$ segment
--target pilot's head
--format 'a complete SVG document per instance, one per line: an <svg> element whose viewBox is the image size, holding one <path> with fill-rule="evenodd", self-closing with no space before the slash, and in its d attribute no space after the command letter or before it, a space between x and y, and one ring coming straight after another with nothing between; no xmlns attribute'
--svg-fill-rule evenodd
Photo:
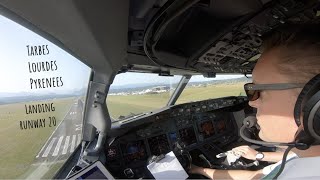
<svg viewBox="0 0 320 180"><path fill-rule="evenodd" d="M266 37L263 47L263 52L254 69L253 74L253 84L276 84L281 83L304 84L308 82L311 78L320 73L320 25L288 25L280 29L279 29ZM283 90L261 90L259 96L256 94L257 99L255 100L249 101L249 105L257 109L257 119L261 129L259 135L262 140L276 142L293 142L295 134L298 128L294 119L294 109L295 103L299 94L302 89L303 85L301 86Z"/></svg>

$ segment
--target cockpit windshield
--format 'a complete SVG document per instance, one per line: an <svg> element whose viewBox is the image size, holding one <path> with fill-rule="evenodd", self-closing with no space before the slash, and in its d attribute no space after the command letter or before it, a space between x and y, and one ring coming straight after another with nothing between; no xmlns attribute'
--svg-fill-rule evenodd
<svg viewBox="0 0 320 180"><path fill-rule="evenodd" d="M110 88L107 99L107 104L109 112L113 121L124 119L135 116L137 116L142 113L146 113L166 106L171 96L175 90L182 76L160 76L156 74L146 73L138 73L128 72L126 73L117 75L113 83ZM245 93L243 89L243 85L252 80L242 75L218 75L214 78L206 78L201 75L193 75L190 80L180 95L176 103L175 104L187 103L188 102L230 96L245 96Z"/></svg>
<svg viewBox="0 0 320 180"><path fill-rule="evenodd" d="M199 101L208 99L212 99L230 96L246 96L243 87L244 84L252 81L251 79L243 75L218 75L214 78L206 78L201 75L195 75L197 76L192 76L190 80L185 88L177 100L175 104L179 104L186 103L193 101Z"/></svg>
<svg viewBox="0 0 320 180"><path fill-rule="evenodd" d="M143 113L149 112L163 107L167 104L170 97L176 88L182 76L160 76L156 74L146 73L138 73L129 72L117 75L115 78L113 83L110 88L107 99L107 104L110 115L113 120L119 120L134 116Z"/></svg>

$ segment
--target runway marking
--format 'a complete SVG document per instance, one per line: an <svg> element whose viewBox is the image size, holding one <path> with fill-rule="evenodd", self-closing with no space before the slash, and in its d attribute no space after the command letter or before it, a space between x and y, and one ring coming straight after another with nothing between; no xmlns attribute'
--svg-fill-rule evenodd
<svg viewBox="0 0 320 180"><path fill-rule="evenodd" d="M82 133L73 135L66 136L67 135L54 137L51 136L56 135L56 131L61 128L60 126L65 122L69 120L76 120L79 118L76 118L75 114L82 114L76 110L76 109L75 105L79 105L79 103L75 103L75 104L70 106L69 108L69 112L65 114L64 118L60 121L58 125L54 131L47 140L40 150L36 156L36 158L42 157L46 159L49 155L54 157L55 156L64 155L68 153L70 147L70 153L74 152L75 148L81 143L82 137ZM82 124L77 124L76 127L75 131L81 131L82 129ZM67 118L68 115L72 115L71 117ZM71 136L72 136L72 142L70 142L71 140ZM65 142L62 141L65 139ZM62 151L59 150L62 149ZM63 145L63 150L62 148Z"/></svg>
<svg viewBox="0 0 320 180"><path fill-rule="evenodd" d="M82 138L81 139L81 134L78 134L77 144L78 146L81 142Z"/></svg>
<svg viewBox="0 0 320 180"><path fill-rule="evenodd" d="M61 136L58 141L54 151L52 155L53 156L57 156L59 152L62 141L64 137L65 136Z"/></svg>
<svg viewBox="0 0 320 180"><path fill-rule="evenodd" d="M41 156L43 157L47 157L50 152L51 149L54 143L57 138L54 137L54 139L53 137L50 143L47 147L43 155Z"/></svg>
<svg viewBox="0 0 320 180"><path fill-rule="evenodd" d="M81 131L82 129L82 124L78 124L74 126L76 126L75 132L76 131Z"/></svg>
<svg viewBox="0 0 320 180"><path fill-rule="evenodd" d="M67 136L65 142L63 149L62 154L66 154L68 149L69 145L70 136Z"/></svg>
<svg viewBox="0 0 320 180"><path fill-rule="evenodd" d="M71 145L70 152L73 152L75 148L76 139L76 135L73 135Z"/></svg>
<svg viewBox="0 0 320 180"><path fill-rule="evenodd" d="M56 128L50 136L42 147L37 156L35 157L38 158L39 156L50 140L55 133L62 123L62 121L63 123L66 117L67 117L68 113L66 113L64 117L60 122ZM70 112L73 106L74 105L71 105L68 111L69 112Z"/></svg>

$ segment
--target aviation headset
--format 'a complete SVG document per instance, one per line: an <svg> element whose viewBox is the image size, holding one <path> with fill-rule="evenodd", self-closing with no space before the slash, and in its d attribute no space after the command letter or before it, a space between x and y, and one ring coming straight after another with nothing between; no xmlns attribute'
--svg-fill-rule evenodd
<svg viewBox="0 0 320 180"><path fill-rule="evenodd" d="M299 149L303 149L307 148L311 145L316 141L320 141L320 73L314 77L304 86L297 99L294 110L294 116L296 124L299 128L297 132L295 137L296 143L301 143L306 145L308 147L303 148L296 147ZM301 113L303 113L302 121L300 120L301 116Z"/></svg>
<svg viewBox="0 0 320 180"><path fill-rule="evenodd" d="M304 86L297 99L294 109L294 115L295 121L298 127L299 127L297 132L295 136L295 142L290 143L272 142L266 142L252 139L247 137L244 132L246 128L250 128L256 125L257 121L255 116L249 116L244 119L243 125L240 130L240 136L245 140L252 143L263 145L282 146L286 146L295 147L298 149L303 150L307 149L316 141L320 142L320 73L314 77ZM301 112L303 112L303 121L300 120Z"/></svg>

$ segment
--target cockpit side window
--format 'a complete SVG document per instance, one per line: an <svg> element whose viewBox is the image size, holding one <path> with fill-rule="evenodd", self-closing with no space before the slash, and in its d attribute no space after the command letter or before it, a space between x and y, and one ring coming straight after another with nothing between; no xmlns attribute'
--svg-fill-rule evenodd
<svg viewBox="0 0 320 180"><path fill-rule="evenodd" d="M69 54L44 38L16 23L0 15L0 83L1 81L0 91L0 177L5 179L14 178L30 178L34 179L45 178L52 178L55 174L76 149L82 138L82 124L84 107L91 69Z"/></svg>

